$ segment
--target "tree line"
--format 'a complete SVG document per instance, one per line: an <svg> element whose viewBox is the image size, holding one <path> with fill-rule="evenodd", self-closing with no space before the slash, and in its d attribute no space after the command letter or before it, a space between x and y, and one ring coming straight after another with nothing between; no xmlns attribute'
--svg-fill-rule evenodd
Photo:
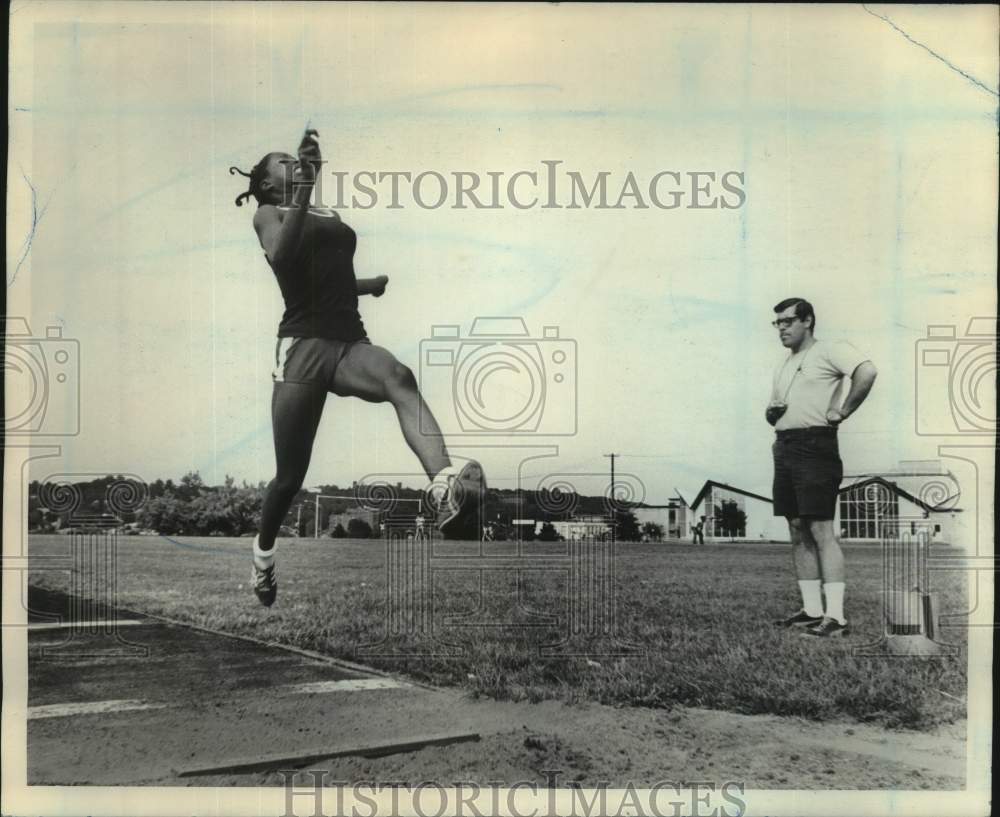
<svg viewBox="0 0 1000 817"><path fill-rule="evenodd" d="M28 507L29 531L53 532L83 524L97 517L114 518L132 527L167 535L210 536L240 536L257 533L266 483L238 483L228 474L222 485L208 486L198 472L188 472L178 481L158 479L148 484L116 474L73 484L52 484L33 481L29 484ZM507 539L517 535L552 542L561 538L552 522L583 515L612 520L603 498L543 491L492 489L486 497L484 519L489 520L494 538ZM366 503L363 488L321 484L317 490L325 497L320 504L319 535L358 538L381 535L374 520L379 514L362 514L360 506L380 507L378 499ZM301 490L294 500L283 534L316 536L314 506L317 493ZM631 509L622 505L614 513L618 537L624 540L663 539L663 527L653 522L640 525ZM398 485L387 490L391 498L417 499L423 491ZM514 529L514 519L533 519L543 523L538 533ZM120 501L125 493L129 502Z"/></svg>

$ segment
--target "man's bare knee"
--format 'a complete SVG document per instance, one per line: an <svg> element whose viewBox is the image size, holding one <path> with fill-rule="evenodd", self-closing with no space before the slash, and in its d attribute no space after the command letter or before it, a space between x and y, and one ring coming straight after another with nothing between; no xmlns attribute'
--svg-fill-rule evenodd
<svg viewBox="0 0 1000 817"><path fill-rule="evenodd" d="M834 533L832 520L824 519L813 519L809 521L808 529L810 537L819 545L824 545L832 543L836 541Z"/></svg>
<svg viewBox="0 0 1000 817"><path fill-rule="evenodd" d="M809 548L816 548L817 542L811 531L811 526L808 520L799 518L789 519L789 526L791 534L792 543L804 545Z"/></svg>

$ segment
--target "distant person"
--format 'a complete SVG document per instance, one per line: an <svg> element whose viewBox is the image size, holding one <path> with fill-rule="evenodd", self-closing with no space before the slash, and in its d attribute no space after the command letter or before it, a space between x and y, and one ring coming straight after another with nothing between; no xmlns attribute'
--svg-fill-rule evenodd
<svg viewBox="0 0 1000 817"><path fill-rule="evenodd" d="M259 602L269 607L276 600L275 541L283 519L304 480L327 394L357 397L372 403L390 402L395 409L403 435L428 476L427 496L436 510L438 527L447 535L463 524L466 513L486 487L480 464L469 459L461 468L453 466L439 429L421 395L412 371L385 349L370 343L358 310L358 295L382 296L389 280L386 276L357 280L353 264L357 236L333 209L309 206L321 158L316 130L306 130L296 158L281 152L267 153L249 172L229 168L249 178L249 189L236 198L237 207L252 196L258 205L252 221L267 261L275 275L286 307L278 331L273 375L272 416L277 472L268 486L263 502L260 530L253 543L252 583ZM431 430L422 433L421 421Z"/></svg>
<svg viewBox="0 0 1000 817"><path fill-rule="evenodd" d="M705 518L703 515L697 524L692 526L693 538L693 544L699 544L704 545L704 539L703 530L705 522Z"/></svg>
<svg viewBox="0 0 1000 817"><path fill-rule="evenodd" d="M773 515L787 517L795 569L804 607L796 613L774 623L780 626L800 628L810 636L841 637L850 633L844 611L845 581L844 557L833 527L839 486L844 474L836 436L839 425L859 408L867 396L877 376L876 366L848 342L827 342L814 337L816 318L812 304L801 298L789 298L774 306L780 341L791 353L774 373L771 402L766 411L766 419L775 428L773 502ZM851 379L850 389L841 403L844 380Z"/></svg>

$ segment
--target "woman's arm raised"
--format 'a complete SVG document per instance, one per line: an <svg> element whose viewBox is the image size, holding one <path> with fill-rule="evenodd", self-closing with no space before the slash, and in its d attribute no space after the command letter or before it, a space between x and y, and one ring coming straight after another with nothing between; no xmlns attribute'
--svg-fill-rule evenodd
<svg viewBox="0 0 1000 817"><path fill-rule="evenodd" d="M283 219L275 205L261 205L255 214L254 223L261 245L273 267L282 267L294 256L298 248L316 177L316 169L321 159L317 138L318 134L315 130L307 130L298 149L299 160L293 175L291 211Z"/></svg>

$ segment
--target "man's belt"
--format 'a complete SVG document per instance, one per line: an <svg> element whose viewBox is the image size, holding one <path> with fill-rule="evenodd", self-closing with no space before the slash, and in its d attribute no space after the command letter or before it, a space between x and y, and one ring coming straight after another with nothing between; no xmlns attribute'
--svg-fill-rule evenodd
<svg viewBox="0 0 1000 817"><path fill-rule="evenodd" d="M836 437L837 433L837 427L833 426L815 426L817 427L795 428L775 431L778 439L789 439L815 437Z"/></svg>

